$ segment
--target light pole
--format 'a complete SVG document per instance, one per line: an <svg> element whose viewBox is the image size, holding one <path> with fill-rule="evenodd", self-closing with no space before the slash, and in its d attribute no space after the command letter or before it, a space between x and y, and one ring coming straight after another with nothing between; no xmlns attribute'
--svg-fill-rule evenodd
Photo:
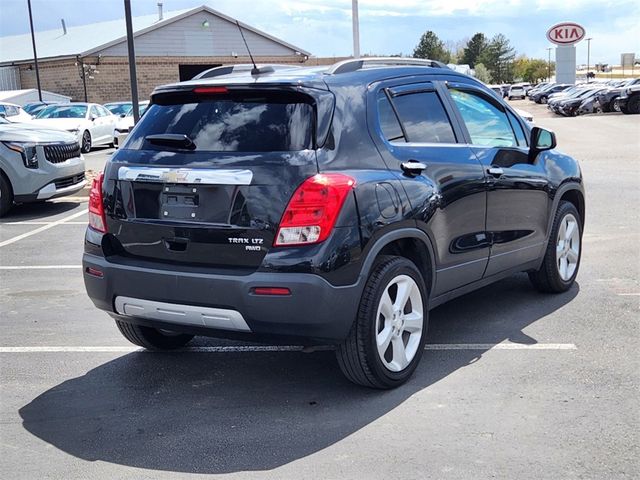
<svg viewBox="0 0 640 480"><path fill-rule="evenodd" d="M352 0L352 18L353 40L353 52L354 58L359 58L360 56L359 28L358 1L359 0Z"/></svg>
<svg viewBox="0 0 640 480"><path fill-rule="evenodd" d="M137 80L134 43L130 0L124 0L125 16L127 39L127 43L129 66L131 88L132 106L132 111L134 119L134 124L138 122L139 118L138 87Z"/></svg>
<svg viewBox="0 0 640 480"><path fill-rule="evenodd" d="M37 56L34 30L32 12L31 4L31 0L27 1L28 6L29 18L33 51L34 57L35 70L39 100L42 101L42 94L40 81L38 60Z"/></svg>
<svg viewBox="0 0 640 480"><path fill-rule="evenodd" d="M591 82L590 81L589 71L590 67L590 43L592 39L592 37L586 39L588 46L587 66L587 83Z"/></svg>
<svg viewBox="0 0 640 480"><path fill-rule="evenodd" d="M553 49L553 47L549 47L547 48L548 54L548 76L547 81L550 82L551 82L551 52Z"/></svg>

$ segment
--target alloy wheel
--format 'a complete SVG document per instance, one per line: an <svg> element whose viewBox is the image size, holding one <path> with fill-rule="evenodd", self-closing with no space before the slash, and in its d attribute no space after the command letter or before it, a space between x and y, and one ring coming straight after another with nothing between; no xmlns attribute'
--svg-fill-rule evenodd
<svg viewBox="0 0 640 480"><path fill-rule="evenodd" d="M567 281L571 279L575 272L578 264L580 252L580 237L579 226L577 220L573 215L569 213L562 220L558 232L556 246L556 262L559 274L563 281Z"/></svg>
<svg viewBox="0 0 640 480"><path fill-rule="evenodd" d="M90 132L86 131L83 133L82 140L82 151L85 152L89 152L91 148L91 137Z"/></svg>
<svg viewBox="0 0 640 480"><path fill-rule="evenodd" d="M376 344L378 355L384 366L391 371L399 372L405 369L411 362L415 356L419 347L424 323L424 317L422 297L417 283L409 275L398 275L389 282L385 288L378 305L376 320Z"/></svg>

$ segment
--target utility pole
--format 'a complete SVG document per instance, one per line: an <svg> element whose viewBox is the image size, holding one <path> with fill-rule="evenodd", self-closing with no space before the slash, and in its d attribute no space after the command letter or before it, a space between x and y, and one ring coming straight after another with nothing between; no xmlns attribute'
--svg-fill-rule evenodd
<svg viewBox="0 0 640 480"><path fill-rule="evenodd" d="M586 39L588 46L587 66L587 83L591 82L590 81L589 71L590 67L590 43L592 39L592 37Z"/></svg>
<svg viewBox="0 0 640 480"><path fill-rule="evenodd" d="M353 39L353 54L354 58L359 58L360 56L359 28L358 5L358 0L352 0L352 17Z"/></svg>
<svg viewBox="0 0 640 480"><path fill-rule="evenodd" d="M33 24L32 11L31 4L31 0L27 0L28 6L29 17L31 34L32 44L34 56L35 69L37 85L39 100L42 101L42 94L39 73L39 69L36 49L35 36Z"/></svg>
<svg viewBox="0 0 640 480"><path fill-rule="evenodd" d="M548 76L547 81L550 82L551 80L551 52L553 48L554 47L549 47L547 48L548 54Z"/></svg>
<svg viewBox="0 0 640 480"><path fill-rule="evenodd" d="M131 11L131 5L130 0L124 0L126 28L127 36L128 55L130 78L133 109L134 124L138 122L139 118L139 109L138 92L135 57L133 33Z"/></svg>

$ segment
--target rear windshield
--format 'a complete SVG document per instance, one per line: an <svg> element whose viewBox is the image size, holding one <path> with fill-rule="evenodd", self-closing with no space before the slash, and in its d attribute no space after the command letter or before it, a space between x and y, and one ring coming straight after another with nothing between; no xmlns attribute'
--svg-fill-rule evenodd
<svg viewBox="0 0 640 480"><path fill-rule="evenodd" d="M176 102L171 99L164 101L160 98L157 103L150 106L123 146L123 149L171 150L171 146L152 144L144 138L149 135L174 134L185 135L194 143L196 151L241 152L294 151L312 148L314 124L314 113L313 106L305 102L303 96L293 95L241 95L210 96L199 98L192 95L183 102Z"/></svg>

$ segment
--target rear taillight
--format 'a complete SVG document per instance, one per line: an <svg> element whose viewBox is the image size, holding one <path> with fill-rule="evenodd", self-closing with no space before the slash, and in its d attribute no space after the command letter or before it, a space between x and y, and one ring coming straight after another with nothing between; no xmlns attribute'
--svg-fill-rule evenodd
<svg viewBox="0 0 640 480"><path fill-rule="evenodd" d="M274 246L306 245L322 242L329 236L347 196L355 184L355 180L349 176L338 174L329 173L327 174L319 174L309 178L302 183L293 194L282 217Z"/></svg>
<svg viewBox="0 0 640 480"><path fill-rule="evenodd" d="M93 179L93 180L89 196L89 224L93 229L106 234L106 221L103 203L102 188L103 179L104 175L101 172L98 177Z"/></svg>

